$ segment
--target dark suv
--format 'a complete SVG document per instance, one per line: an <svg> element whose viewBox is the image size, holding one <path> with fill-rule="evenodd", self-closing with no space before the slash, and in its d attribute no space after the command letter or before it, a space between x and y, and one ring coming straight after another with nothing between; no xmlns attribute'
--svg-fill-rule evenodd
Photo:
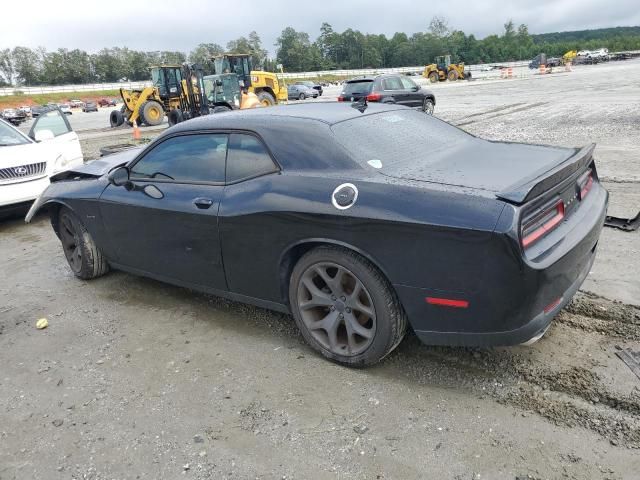
<svg viewBox="0 0 640 480"><path fill-rule="evenodd" d="M436 101L434 94L430 91L422 88L405 75L393 74L355 78L344 82L343 90L337 101L351 102L358 101L364 98L369 102L392 103L420 109L426 113L433 114Z"/></svg>

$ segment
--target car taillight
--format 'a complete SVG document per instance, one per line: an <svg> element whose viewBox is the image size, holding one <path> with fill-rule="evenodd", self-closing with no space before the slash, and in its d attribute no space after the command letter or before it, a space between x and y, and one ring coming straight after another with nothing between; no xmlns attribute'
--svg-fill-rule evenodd
<svg viewBox="0 0 640 480"><path fill-rule="evenodd" d="M526 249L560 224L564 218L565 210L564 201L557 199L537 210L523 219L521 229L521 244Z"/></svg>
<svg viewBox="0 0 640 480"><path fill-rule="evenodd" d="M338 102L343 102L345 101L345 97L341 96L340 95L337 99Z"/></svg>
<svg viewBox="0 0 640 480"><path fill-rule="evenodd" d="M580 193L580 200L584 199L592 187L594 181L593 178L593 173L591 169L590 169L580 177L578 181L578 185Z"/></svg>
<svg viewBox="0 0 640 480"><path fill-rule="evenodd" d="M377 102L381 100L382 96L381 94L377 93L372 93L368 95L367 94L366 100L372 102Z"/></svg>

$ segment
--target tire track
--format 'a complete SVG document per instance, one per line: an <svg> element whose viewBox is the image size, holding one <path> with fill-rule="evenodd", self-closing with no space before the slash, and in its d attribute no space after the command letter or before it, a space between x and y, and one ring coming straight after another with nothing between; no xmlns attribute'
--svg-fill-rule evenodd
<svg viewBox="0 0 640 480"><path fill-rule="evenodd" d="M517 108L507 111L501 111L498 113L477 120L473 120L462 122L454 123L454 125L459 127L476 123L482 122L503 116L528 110L536 108L547 104L550 102L538 102L536 103L530 104ZM514 105L500 109L504 110L513 106ZM485 114L491 113L493 112L485 112Z"/></svg>

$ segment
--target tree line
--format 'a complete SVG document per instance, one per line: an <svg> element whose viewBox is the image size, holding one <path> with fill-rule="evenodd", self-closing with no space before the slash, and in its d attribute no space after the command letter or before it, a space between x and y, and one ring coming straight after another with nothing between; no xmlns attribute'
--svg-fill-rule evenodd
<svg viewBox="0 0 640 480"><path fill-rule="evenodd" d="M531 35L526 24L515 25L511 19L505 23L502 33L476 39L474 35L450 28L447 19L435 16L425 31L409 35L399 32L390 37L380 34L365 34L351 28L337 33L328 22L322 24L317 38L312 41L309 34L287 26L276 40L276 58L270 58L256 31L228 42L225 48L215 43L202 43L188 53L177 51L138 51L124 47L106 48L92 54L80 49L61 49L49 51L42 47L35 49L20 47L0 49L0 86L79 84L149 80L149 66L160 64L201 63L208 74L213 72L212 57L225 52L246 53L252 56L254 67L276 72L278 63L282 65L285 71L296 72L341 69L382 68L425 65L433 62L437 55L451 54L454 61L475 64L524 60L543 52L550 56L559 56L570 50L595 49L605 47L612 51L640 49L640 27L624 27Z"/></svg>

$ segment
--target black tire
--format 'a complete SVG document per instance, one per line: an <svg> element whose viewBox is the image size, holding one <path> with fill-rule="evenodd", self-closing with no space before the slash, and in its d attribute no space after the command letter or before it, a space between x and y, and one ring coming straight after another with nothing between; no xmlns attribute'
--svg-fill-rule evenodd
<svg viewBox="0 0 640 480"><path fill-rule="evenodd" d="M232 111L233 110L229 107L222 105L217 105L219 106L215 106L211 111L212 114L221 113Z"/></svg>
<svg viewBox="0 0 640 480"><path fill-rule="evenodd" d="M423 100L422 111L425 113L429 115L433 115L435 106L434 102L430 98L426 98Z"/></svg>
<svg viewBox="0 0 640 480"><path fill-rule="evenodd" d="M457 71L455 70L450 70L447 75L448 80L451 81L457 81L459 76Z"/></svg>
<svg viewBox="0 0 640 480"><path fill-rule="evenodd" d="M298 97L299 100L304 100L306 99L306 95L304 93L300 93Z"/></svg>
<svg viewBox="0 0 640 480"><path fill-rule="evenodd" d="M406 315L391 285L383 275L371 262L354 252L344 248L331 246L324 246L308 251L296 264L291 275L289 289L289 299L293 316L303 336L309 345L330 360L352 367L363 367L379 362L398 346L405 334L407 326ZM315 296L311 293L311 299L307 298L311 291L307 289L309 274L323 268L326 275L334 267L341 269L344 286L330 287L328 283L324 283L321 291L318 283L313 283L322 297L322 301L337 302L330 306L325 303L318 307L314 301ZM340 312L344 312L345 318L341 315L334 321L334 339L338 341L338 334L346 335L348 345L335 345L335 349L326 344L332 342L328 330L323 334L319 333L323 327L308 328L310 312L319 310L316 315L324 323L331 316L335 317ZM365 295L365 301L370 304L367 308L373 313L364 316L365 323L356 317L356 311L363 312L358 305L363 305L360 294L354 293L357 283L363 287L360 291ZM356 352L351 353L351 338L356 336L361 328L372 338L361 337L364 341L364 345L356 348ZM351 327L352 335L348 333L348 317L360 322L358 330ZM344 292L351 281L354 291L338 298L339 290ZM327 342L323 342L323 336L327 338ZM309 304L315 305L309 308Z"/></svg>
<svg viewBox="0 0 640 480"><path fill-rule="evenodd" d="M58 230L64 253L70 267L75 276L86 280L96 278L101 276L108 272L109 268L108 262L101 251L96 245L90 234L80 220L71 210L66 207L62 207L59 212L58 217Z"/></svg>
<svg viewBox="0 0 640 480"><path fill-rule="evenodd" d="M138 110L139 116L143 123L149 126L156 126L161 124L164 119L164 110L162 104L154 100L150 100L143 103Z"/></svg>
<svg viewBox="0 0 640 480"><path fill-rule="evenodd" d="M110 123L111 127L117 127L121 126L124 122L124 116L122 112L118 110L113 110L110 114Z"/></svg>
<svg viewBox="0 0 640 480"><path fill-rule="evenodd" d="M181 111L177 109L174 109L169 112L168 116L168 122L170 126L173 126L177 124L182 122L184 119L183 115Z"/></svg>
<svg viewBox="0 0 640 480"><path fill-rule="evenodd" d="M428 76L429 81L432 83L437 83L439 80L439 74L436 72L431 72Z"/></svg>
<svg viewBox="0 0 640 480"><path fill-rule="evenodd" d="M276 101L274 97L268 92L264 91L260 91L257 95L258 99L263 106L272 106L276 105Z"/></svg>

